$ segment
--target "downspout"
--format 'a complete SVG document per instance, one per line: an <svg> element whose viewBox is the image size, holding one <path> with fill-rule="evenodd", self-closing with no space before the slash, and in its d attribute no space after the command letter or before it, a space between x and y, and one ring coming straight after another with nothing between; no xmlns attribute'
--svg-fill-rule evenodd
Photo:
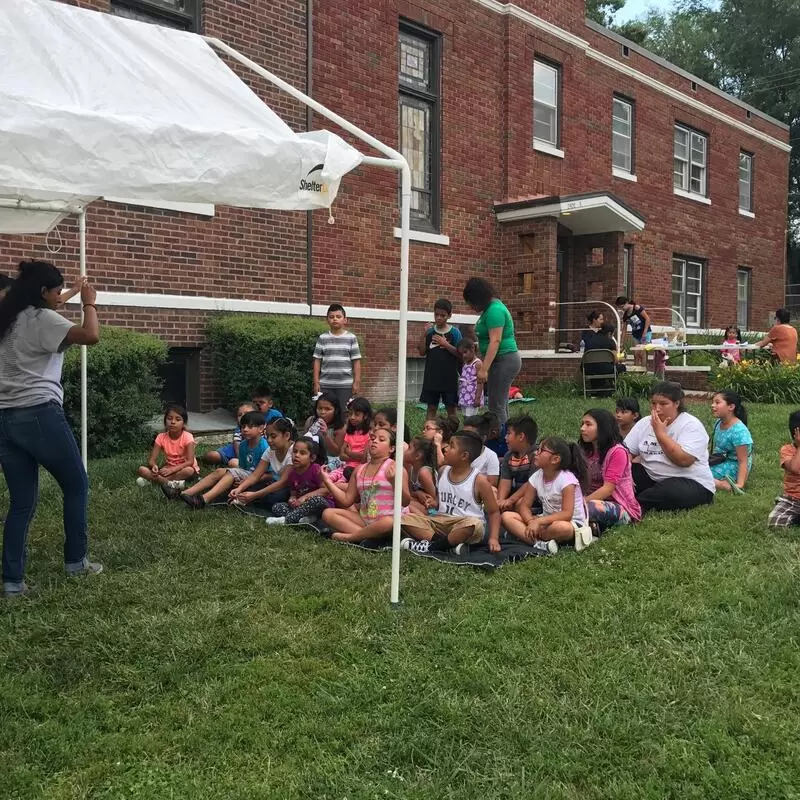
<svg viewBox="0 0 800 800"><path fill-rule="evenodd" d="M311 211L307 211L306 228L306 299L309 317L313 312L313 216ZM313 98L313 0L306 0L306 77L305 94ZM313 124L313 110L307 105L306 110L306 130L311 132Z"/></svg>

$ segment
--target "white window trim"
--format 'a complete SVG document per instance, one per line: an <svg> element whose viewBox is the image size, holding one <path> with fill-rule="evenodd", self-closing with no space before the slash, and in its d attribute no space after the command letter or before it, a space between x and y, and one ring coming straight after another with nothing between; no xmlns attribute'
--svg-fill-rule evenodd
<svg viewBox="0 0 800 800"><path fill-rule="evenodd" d="M677 159L686 165L686 189L674 187L674 165L673 169L673 187L676 192L681 192L699 197L707 197L709 192L708 183L708 162L709 136L680 123L675 123L673 127L673 162ZM687 159L678 159L675 153L674 133L677 129L687 134ZM695 164L692 159L693 146L692 148L693 136L703 140L703 165ZM692 166L701 167L703 171L702 178L702 192L691 192Z"/></svg>
<svg viewBox="0 0 800 800"><path fill-rule="evenodd" d="M191 203L176 202L163 200L146 201L114 197L104 197L104 201L120 204L132 205L144 208L154 208L211 217L215 216L215 207L213 204Z"/></svg>
<svg viewBox="0 0 800 800"><path fill-rule="evenodd" d="M740 213L744 215L748 215L752 213L753 197L753 154L740 151L739 159L741 163L742 156L746 156L749 162L748 179L747 185L750 205L750 208L745 208L740 205L739 208ZM741 186L742 182L741 175L741 165L739 168L739 188L741 194Z"/></svg>
<svg viewBox="0 0 800 800"><path fill-rule="evenodd" d="M683 284L681 292L684 302L684 307L678 311L685 319L687 315L687 311L685 307L685 299L688 295L687 286L688 277L687 273L689 264L700 265L700 293L696 295L699 299L698 313L701 319L701 321L696 323L686 322L686 329L697 329L702 328L702 318L704 313L704 306L706 299L706 287L705 283L706 277L707 262L689 257L681 256L677 257L673 256L670 270L674 270L674 262L678 261L682 262L684 266L682 278ZM674 277L674 271L671 271L671 277Z"/></svg>
<svg viewBox="0 0 800 800"><path fill-rule="evenodd" d="M614 170L631 175L635 175L634 170L634 112L634 103L621 97L614 95L612 98L612 166ZM614 106L615 102L628 107L628 116L629 134L627 137L630 149L629 158L631 165L631 169L627 169L613 164L614 154L613 148L614 146L614 133L613 126L615 118L614 115Z"/></svg>
<svg viewBox="0 0 800 800"><path fill-rule="evenodd" d="M411 241L446 246L450 246L450 237L446 235L411 229L409 233L409 237ZM400 228L394 227L393 232L394 238L401 238L402 233Z"/></svg>
<svg viewBox="0 0 800 800"><path fill-rule="evenodd" d="M564 150L553 146L539 139L533 139L533 148L537 151L552 156L563 159L566 155Z"/></svg>
<svg viewBox="0 0 800 800"><path fill-rule="evenodd" d="M639 182L636 174L629 172L617 167L612 167L612 175L617 178L634 182Z"/></svg>
<svg viewBox="0 0 800 800"><path fill-rule="evenodd" d="M739 215L743 216L748 218L755 219L756 216L754 212L745 210L739 207L738 211Z"/></svg>
<svg viewBox="0 0 800 800"><path fill-rule="evenodd" d="M696 194L677 188L673 188L673 194L677 196L710 206L712 203L710 197Z"/></svg>

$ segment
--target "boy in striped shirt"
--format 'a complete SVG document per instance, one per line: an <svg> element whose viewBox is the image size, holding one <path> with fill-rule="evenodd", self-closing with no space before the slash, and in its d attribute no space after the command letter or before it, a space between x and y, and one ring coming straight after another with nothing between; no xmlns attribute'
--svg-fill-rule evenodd
<svg viewBox="0 0 800 800"><path fill-rule="evenodd" d="M357 337L346 330L347 318L343 306L339 304L331 304L327 310L328 333L321 334L318 338L313 355L313 393L328 392L336 396L343 414L346 413L348 400L359 393L361 378L361 356Z"/></svg>

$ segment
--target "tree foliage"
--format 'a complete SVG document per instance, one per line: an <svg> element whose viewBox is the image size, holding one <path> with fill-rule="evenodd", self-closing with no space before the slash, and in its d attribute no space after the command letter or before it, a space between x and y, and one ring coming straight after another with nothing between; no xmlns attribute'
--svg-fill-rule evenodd
<svg viewBox="0 0 800 800"><path fill-rule="evenodd" d="M586 16L598 23L607 26L612 26L614 16L625 4L626 0L586 0Z"/></svg>

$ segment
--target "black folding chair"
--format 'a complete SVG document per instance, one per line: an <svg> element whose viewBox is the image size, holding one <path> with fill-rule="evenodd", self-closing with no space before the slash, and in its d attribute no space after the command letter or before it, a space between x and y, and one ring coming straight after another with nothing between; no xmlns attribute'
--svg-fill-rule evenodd
<svg viewBox="0 0 800 800"><path fill-rule="evenodd" d="M581 361L581 371L583 378L583 393L585 398L590 393L596 393L600 389L604 395L609 395L616 391L617 382L616 353L610 350L599 349L585 351Z"/></svg>

